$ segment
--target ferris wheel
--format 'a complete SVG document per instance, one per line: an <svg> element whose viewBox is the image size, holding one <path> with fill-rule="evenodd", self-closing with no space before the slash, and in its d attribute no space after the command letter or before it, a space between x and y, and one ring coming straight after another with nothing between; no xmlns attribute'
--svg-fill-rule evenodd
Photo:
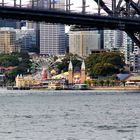
<svg viewBox="0 0 140 140"><path fill-rule="evenodd" d="M60 63L62 61L59 59L55 60L54 57L51 56L47 57L43 57L45 56L41 57L43 56L37 58L33 60L32 61L32 65L31 69L33 77L40 77L41 75L42 70L45 69L46 69L46 70L48 74L49 76L51 71L51 70L55 69L56 65L56 63Z"/></svg>

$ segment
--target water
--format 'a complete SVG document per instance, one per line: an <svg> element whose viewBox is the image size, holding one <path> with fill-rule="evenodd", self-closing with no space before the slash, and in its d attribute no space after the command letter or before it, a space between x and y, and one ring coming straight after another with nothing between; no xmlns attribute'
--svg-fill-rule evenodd
<svg viewBox="0 0 140 140"><path fill-rule="evenodd" d="M140 94L138 93L125 92L105 91L54 91L48 91L50 92L42 91L13 91L1 90L0 93L0 140L140 140Z"/></svg>

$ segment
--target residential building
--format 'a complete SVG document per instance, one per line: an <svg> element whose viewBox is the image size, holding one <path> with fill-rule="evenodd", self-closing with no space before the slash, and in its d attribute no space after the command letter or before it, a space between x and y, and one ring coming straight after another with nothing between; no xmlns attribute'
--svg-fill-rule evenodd
<svg viewBox="0 0 140 140"><path fill-rule="evenodd" d="M66 47L65 46L65 30L64 25L58 24L53 24L55 25L49 24L40 24L40 54L58 55L64 54L65 52Z"/></svg>
<svg viewBox="0 0 140 140"><path fill-rule="evenodd" d="M132 40L124 31L123 38L123 44L124 50L123 51L125 59L125 62L129 67L130 63L130 55L133 51L133 47L134 45Z"/></svg>
<svg viewBox="0 0 140 140"><path fill-rule="evenodd" d="M14 28L15 29L19 29L21 26L21 22L17 21L18 20L8 19L0 19L0 28L5 27Z"/></svg>
<svg viewBox="0 0 140 140"><path fill-rule="evenodd" d="M118 30L104 30L104 49L113 50L115 49L120 50L121 46L122 48L123 40L123 32Z"/></svg>
<svg viewBox="0 0 140 140"><path fill-rule="evenodd" d="M20 51L23 52L29 51L31 48L36 47L36 30L34 29L29 29L25 27L22 27L21 30L16 30L16 39L17 43L20 48Z"/></svg>
<svg viewBox="0 0 140 140"><path fill-rule="evenodd" d="M85 56L86 56L91 53L92 50L96 50L100 49L100 35L98 31L99 30L90 30L84 31L80 30L82 31L77 30L79 31L74 30L76 31L71 31L68 33L69 37L69 52L75 54L77 54L82 57Z"/></svg>
<svg viewBox="0 0 140 140"><path fill-rule="evenodd" d="M65 43L65 25L59 24L42 23L40 25L40 54L56 55L60 55L65 53L66 48ZM39 6L43 8L48 7L48 8L51 7L62 9L66 8L65 7L64 4L64 0L56 1L54 2L56 3L52 3L52 1L50 5L49 1L50 2L49 0L40 0L39 2Z"/></svg>
<svg viewBox="0 0 140 140"><path fill-rule="evenodd" d="M140 48L138 46L134 46L134 50L133 53L130 53L130 65L131 71L136 72L140 72Z"/></svg>
<svg viewBox="0 0 140 140"><path fill-rule="evenodd" d="M18 49L16 45L16 33L14 29L12 28L0 28L0 53L5 53L5 54L18 51L17 49Z"/></svg>

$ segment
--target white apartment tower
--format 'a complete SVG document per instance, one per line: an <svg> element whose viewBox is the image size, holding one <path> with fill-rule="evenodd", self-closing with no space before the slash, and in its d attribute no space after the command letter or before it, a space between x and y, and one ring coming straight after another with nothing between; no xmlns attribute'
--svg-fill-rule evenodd
<svg viewBox="0 0 140 140"><path fill-rule="evenodd" d="M138 46L134 46L134 50L133 53L130 53L130 61L131 71L136 72L140 72L140 48Z"/></svg>
<svg viewBox="0 0 140 140"><path fill-rule="evenodd" d="M130 63L130 55L133 51L133 42L131 38L124 32L123 37L123 43L124 49L123 53L124 51L125 62L128 66Z"/></svg>
<svg viewBox="0 0 140 140"><path fill-rule="evenodd" d="M40 54L58 55L64 54L65 52L66 47L65 46L65 26L60 24L53 24L45 23L41 23L40 26ZM58 0L57 2L56 0L54 4L51 4L51 8L53 6L55 8L64 9L64 4L65 6L64 2L65 4L64 0ZM40 0L40 1L39 5L44 8L46 8L50 7L50 0Z"/></svg>
<svg viewBox="0 0 140 140"><path fill-rule="evenodd" d="M118 30L105 30L104 33L104 48L106 49L113 50L114 48L119 50L122 46L123 40L123 32Z"/></svg>

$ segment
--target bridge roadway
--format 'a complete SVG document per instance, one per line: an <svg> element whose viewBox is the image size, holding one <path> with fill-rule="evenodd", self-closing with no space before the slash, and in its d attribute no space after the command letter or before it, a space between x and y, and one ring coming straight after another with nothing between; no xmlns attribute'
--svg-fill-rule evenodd
<svg viewBox="0 0 140 140"><path fill-rule="evenodd" d="M40 9L31 9L27 8L9 7L4 7L0 6L0 17L3 19L8 19L27 20L39 22L55 23L59 23L69 25L73 25L73 24L85 26L94 27L105 29L117 29L127 31L140 31L140 18L128 18L120 17L102 16L85 14L77 13L71 13L64 11L56 10L44 9L46 10Z"/></svg>

